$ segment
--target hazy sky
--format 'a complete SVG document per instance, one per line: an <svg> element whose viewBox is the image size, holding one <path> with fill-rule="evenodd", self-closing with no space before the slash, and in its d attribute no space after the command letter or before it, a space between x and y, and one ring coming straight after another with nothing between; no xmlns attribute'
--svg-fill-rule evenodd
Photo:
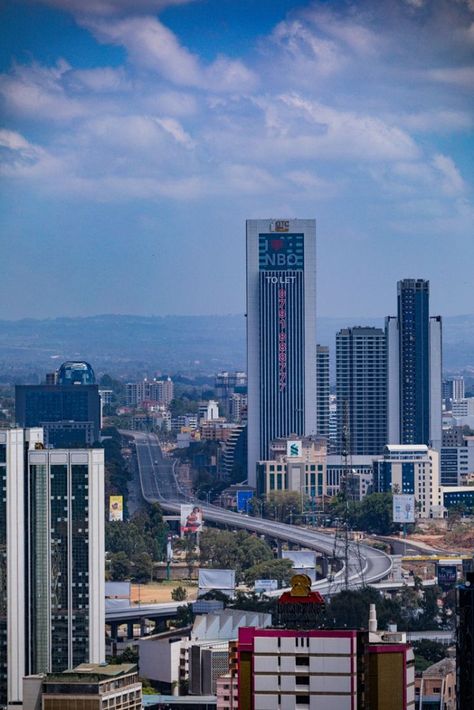
<svg viewBox="0 0 474 710"><path fill-rule="evenodd" d="M318 241L318 314L323 315L382 315L395 312L396 280L407 276L431 279L432 312L453 314L474 312L473 108L474 86L474 0L371 0L298 2L285 0L0 0L0 96L3 119L0 135L1 176L0 318L41 317L103 313L169 314L235 313L245 311L244 219L251 217L316 217Z"/></svg>

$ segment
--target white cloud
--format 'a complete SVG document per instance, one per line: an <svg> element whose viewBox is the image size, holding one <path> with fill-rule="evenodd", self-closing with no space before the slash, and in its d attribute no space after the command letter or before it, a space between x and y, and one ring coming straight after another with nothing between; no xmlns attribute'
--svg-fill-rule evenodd
<svg viewBox="0 0 474 710"><path fill-rule="evenodd" d="M175 34L161 23L158 19L151 17L133 17L121 20L112 20L90 19L84 20L84 24L102 42L125 46L131 61L135 64L157 73L173 84L213 91L247 91L255 88L257 80L256 75L245 66L243 62L220 56L213 62L206 65L195 55L180 44Z"/></svg>
<svg viewBox="0 0 474 710"><path fill-rule="evenodd" d="M470 89L474 88L474 66L462 66L460 67L455 67L435 69L426 72L427 77L433 81L461 86Z"/></svg>
<svg viewBox="0 0 474 710"><path fill-rule="evenodd" d="M465 188L464 181L453 160L448 156L441 154L436 154L433 159L433 165L438 170L441 175L442 181L442 188L445 193L449 195L455 195L463 192Z"/></svg>
<svg viewBox="0 0 474 710"><path fill-rule="evenodd" d="M155 118L156 123L174 138L176 142L188 148L193 148L195 144L191 137L183 128L177 120L169 117L163 118Z"/></svg>
<svg viewBox="0 0 474 710"><path fill-rule="evenodd" d="M195 0L32 0L35 2L46 5L78 15L125 15L155 12L159 12L167 7L188 4Z"/></svg>

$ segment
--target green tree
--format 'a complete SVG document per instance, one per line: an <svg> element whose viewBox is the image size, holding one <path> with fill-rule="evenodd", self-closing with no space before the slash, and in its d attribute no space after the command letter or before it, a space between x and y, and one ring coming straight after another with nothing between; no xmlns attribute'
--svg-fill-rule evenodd
<svg viewBox="0 0 474 710"><path fill-rule="evenodd" d="M187 591L183 586L179 586L175 588L171 591L171 596L173 600L178 602L186 600L188 595Z"/></svg>
<svg viewBox="0 0 474 710"><path fill-rule="evenodd" d="M147 582L151 580L153 571L153 561L150 555L146 552L140 552L133 560L133 568L132 572L133 578L136 582Z"/></svg>
<svg viewBox="0 0 474 710"><path fill-rule="evenodd" d="M116 552L110 556L110 575L112 580L117 581L123 581L130 578L131 565L129 558L125 552Z"/></svg>
<svg viewBox="0 0 474 710"><path fill-rule="evenodd" d="M416 657L421 657L427 661L429 665L433 664L438 662L446 657L446 647L444 644L428 639L421 639L413 643L413 649Z"/></svg>
<svg viewBox="0 0 474 710"><path fill-rule="evenodd" d="M254 584L256 579L275 579L284 585L288 585L292 576L292 564L291 560L283 559L272 559L257 564L247 569L244 574L244 577L246 584Z"/></svg>
<svg viewBox="0 0 474 710"><path fill-rule="evenodd" d="M245 570L259 563L266 561L273 561L273 551L267 543L259 538L244 531L234 532L208 528L201 533L200 542L200 552L201 564L206 564L212 568L235 569L239 581Z"/></svg>
<svg viewBox="0 0 474 710"><path fill-rule="evenodd" d="M357 519L357 526L362 529L370 533L385 535L392 533L398 527L392 523L392 512L393 508L392 497L391 493L375 493L366 496L360 504Z"/></svg>
<svg viewBox="0 0 474 710"><path fill-rule="evenodd" d="M295 523L299 521L306 505L306 497L295 491L272 491L268 494L265 506L266 517L286 523Z"/></svg>

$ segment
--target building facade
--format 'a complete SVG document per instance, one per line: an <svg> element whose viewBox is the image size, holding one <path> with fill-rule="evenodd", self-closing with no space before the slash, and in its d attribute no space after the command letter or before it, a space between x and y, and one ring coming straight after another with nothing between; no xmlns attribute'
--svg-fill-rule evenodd
<svg viewBox="0 0 474 710"><path fill-rule="evenodd" d="M388 492L414 495L417 506L417 515L421 518L430 518L434 510L441 504L439 475L439 454L435 449L430 449L425 445L386 445L382 459L374 460L374 492Z"/></svg>
<svg viewBox="0 0 474 710"><path fill-rule="evenodd" d="M316 433L319 435L329 439L329 410L330 388L330 373L329 369L330 365L329 352L329 347L317 344L317 361L316 365L317 381L317 426Z"/></svg>
<svg viewBox="0 0 474 710"><path fill-rule="evenodd" d="M83 662L103 662L105 654L104 611L104 449L47 450L43 448L41 429L12 429L0 431L0 468L3 484L2 507L0 518L1 569L2 598L0 609L0 706L21 701L23 675L62 671Z"/></svg>
<svg viewBox="0 0 474 710"><path fill-rule="evenodd" d="M238 657L238 674L239 707L248 710L317 710L327 708L331 710L415 710L414 696L414 658L410 647L405 643L369 643L369 633L352 630L309 630L241 628L239 632Z"/></svg>
<svg viewBox="0 0 474 710"><path fill-rule="evenodd" d="M315 332L316 280L316 247L315 220L283 220L261 219L247 221L247 351L248 373L248 483L255 484L257 461L268 459L270 441L293 434L300 436L316 434L316 336Z"/></svg>
<svg viewBox="0 0 474 710"><path fill-rule="evenodd" d="M100 440L101 410L101 403L98 385L77 383L69 384L59 384L45 385L15 385L15 399L16 421L17 425L23 428L41 427L44 431L44 442L46 446L69 448L79 446L90 446ZM60 380L64 381L67 379L65 374Z"/></svg>
<svg viewBox="0 0 474 710"><path fill-rule="evenodd" d="M139 679L137 667L132 664L113 665L85 663L57 675L49 674L42 677L34 676L26 677L24 681L24 697L23 710L35 710L39 707L37 703L41 703L42 710L98 710L140 710L142 706L142 684Z"/></svg>
<svg viewBox="0 0 474 710"><path fill-rule="evenodd" d="M398 317L387 317L386 322L388 402L388 444L425 444L439 450L441 445L442 406L442 324L440 316L429 317L429 281L421 279L405 279L398 282L397 289Z"/></svg>
<svg viewBox="0 0 474 710"><path fill-rule="evenodd" d="M295 491L313 499L322 497L326 495L326 461L327 447L325 438L313 437L307 437L301 440L295 439L282 439L272 442L270 446L270 459L258 462L257 469L257 494L267 495L276 490L284 490Z"/></svg>
<svg viewBox="0 0 474 710"><path fill-rule="evenodd" d="M336 378L337 400L337 446L340 453L344 450L344 429L348 427L348 453L355 455L379 455L387 442L386 383L386 344L383 330L371 327L355 327L343 329L338 332L336 338Z"/></svg>

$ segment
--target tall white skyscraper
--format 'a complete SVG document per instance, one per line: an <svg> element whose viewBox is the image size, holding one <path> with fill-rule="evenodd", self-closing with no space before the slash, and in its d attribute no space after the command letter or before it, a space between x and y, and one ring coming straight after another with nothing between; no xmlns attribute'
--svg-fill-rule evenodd
<svg viewBox="0 0 474 710"><path fill-rule="evenodd" d="M42 448L43 430L39 428L0 430L0 476L3 490L0 501L0 707L21 703L23 675L49 672L60 672L84 662L100 663L105 660L104 557L104 449L46 449Z"/></svg>
<svg viewBox="0 0 474 710"><path fill-rule="evenodd" d="M247 221L247 355L248 377L248 480L250 485L256 485L256 461L268 459L270 442L277 438L293 435L299 436L316 434L316 229L315 219L260 219Z"/></svg>

